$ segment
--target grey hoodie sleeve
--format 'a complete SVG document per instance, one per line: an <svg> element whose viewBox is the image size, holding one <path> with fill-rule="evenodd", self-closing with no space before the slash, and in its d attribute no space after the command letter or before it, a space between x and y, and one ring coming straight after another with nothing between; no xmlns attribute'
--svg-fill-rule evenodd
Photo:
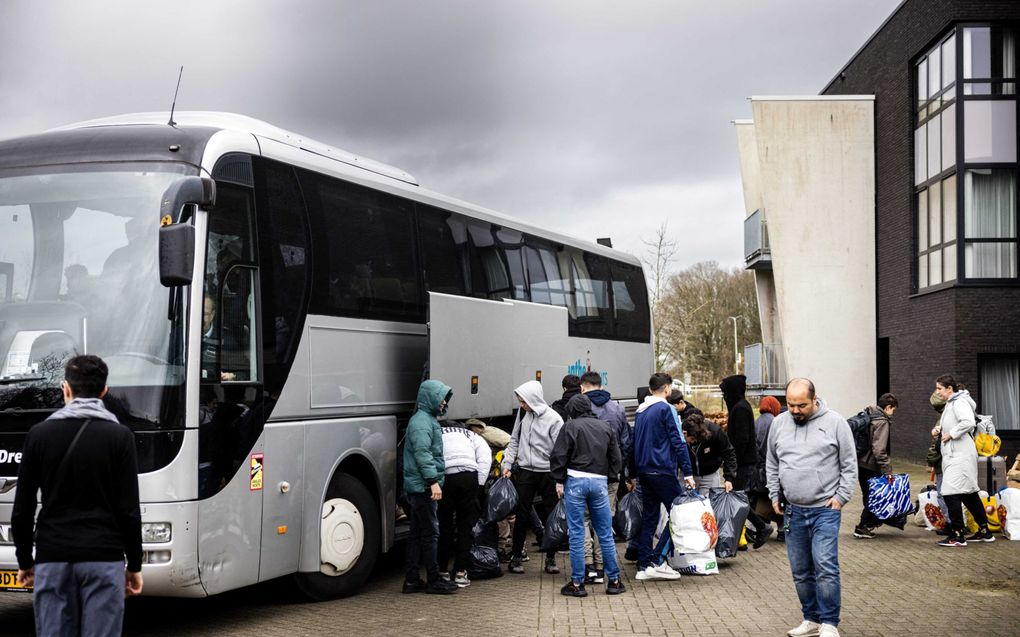
<svg viewBox="0 0 1020 637"><path fill-rule="evenodd" d="M509 443L504 451L501 467L504 471L510 470L513 464L516 459L520 441L521 427L522 423L521 410L518 410L517 415L510 439Z"/></svg>
<svg viewBox="0 0 1020 637"><path fill-rule="evenodd" d="M855 443L849 424L840 418L842 426L837 427L837 440L839 447L839 455L840 475L838 484L834 496L842 505L846 505L851 499L858 480L858 469ZM771 492L771 476L770 478L770 494Z"/></svg>
<svg viewBox="0 0 1020 637"><path fill-rule="evenodd" d="M771 501L775 503L780 501L779 462L776 447L778 417L771 425L766 444L766 479L767 487Z"/></svg>

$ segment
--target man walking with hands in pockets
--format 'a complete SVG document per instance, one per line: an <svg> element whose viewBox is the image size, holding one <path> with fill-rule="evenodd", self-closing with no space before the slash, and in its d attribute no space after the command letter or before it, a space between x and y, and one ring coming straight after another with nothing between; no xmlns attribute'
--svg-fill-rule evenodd
<svg viewBox="0 0 1020 637"><path fill-rule="evenodd" d="M777 514L784 514L781 498L785 498L786 546L794 583L801 604L804 622L786 633L791 637L839 637L838 626L841 604L841 589L838 556L838 537L842 507L851 499L857 478L857 457L852 433L845 419L829 409L824 401L816 396L814 384L806 378L796 378L787 383L786 394L789 411L779 415L773 423L768 437L766 465L767 484L773 507Z"/></svg>

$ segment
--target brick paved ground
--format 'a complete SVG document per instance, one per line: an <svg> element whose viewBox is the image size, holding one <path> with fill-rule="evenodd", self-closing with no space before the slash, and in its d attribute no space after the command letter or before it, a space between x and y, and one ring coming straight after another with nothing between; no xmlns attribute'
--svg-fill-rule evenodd
<svg viewBox="0 0 1020 637"><path fill-rule="evenodd" d="M543 575L537 559L527 564L528 574L478 582L454 596L400 596L400 559L387 559L361 595L350 599L318 604L295 602L278 586L260 586L206 600L139 599L129 601L126 635L163 635L175 637L201 634L251 636L282 635L493 635L591 636L602 635L782 635L801 620L783 545L769 542L762 550L740 553L736 559L723 564L720 575L711 577L686 576L678 582L634 582L635 565L625 565L626 594L609 598L600 588L584 600L559 596L564 577ZM936 547L936 536L910 524L905 531L881 529L875 540L855 540L850 534L861 508L858 501L845 510L840 546L843 581L843 634L866 636L913 635L970 635L1014 637L1020 630L1020 542L998 541L955 549ZM29 596L0 596L0 634L28 634L33 630ZM923 467L909 466L916 490L922 484Z"/></svg>

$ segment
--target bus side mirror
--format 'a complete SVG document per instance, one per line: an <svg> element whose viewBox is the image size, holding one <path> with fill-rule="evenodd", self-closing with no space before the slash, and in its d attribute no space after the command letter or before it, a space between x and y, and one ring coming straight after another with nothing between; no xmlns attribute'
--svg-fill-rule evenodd
<svg viewBox="0 0 1020 637"><path fill-rule="evenodd" d="M193 225L181 222L181 213L184 206L190 204L206 207L215 205L216 193L215 183L212 179L193 176L188 176L177 180L168 187L161 200L161 226L159 230L159 260L161 284L167 287L188 285L192 284L195 246L195 231Z"/></svg>
<svg viewBox="0 0 1020 637"><path fill-rule="evenodd" d="M195 250L195 227L188 223L178 223L164 226L159 229L159 257L160 279L161 284L166 287L182 286L191 284L193 279L194 256Z"/></svg>

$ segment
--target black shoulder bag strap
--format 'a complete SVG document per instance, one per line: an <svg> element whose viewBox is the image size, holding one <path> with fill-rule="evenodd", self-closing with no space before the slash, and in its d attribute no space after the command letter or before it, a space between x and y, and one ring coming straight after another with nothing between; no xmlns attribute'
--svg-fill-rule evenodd
<svg viewBox="0 0 1020 637"><path fill-rule="evenodd" d="M66 451L59 465L51 485L50 494L51 497L49 501L44 502L37 519L42 519L44 513L48 508L49 504L55 496L65 474L70 456L77 443L88 426L93 421L89 417L76 433Z"/></svg>

